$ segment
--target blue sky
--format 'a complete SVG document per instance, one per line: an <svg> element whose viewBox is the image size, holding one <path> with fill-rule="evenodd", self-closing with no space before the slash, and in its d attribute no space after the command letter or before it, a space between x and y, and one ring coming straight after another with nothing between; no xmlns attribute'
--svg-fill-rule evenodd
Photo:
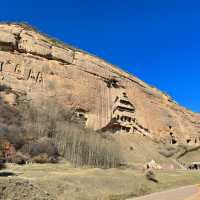
<svg viewBox="0 0 200 200"><path fill-rule="evenodd" d="M54 1L48 0L22 0L16 1L2 1L1 6L0 21L23 21L35 26L40 30L67 43L75 46L101 57L110 62L119 66L125 70L130 72L150 84L155 86L171 95L177 102L196 112L200 112L200 91L199 86L200 80L199 76L200 72L200 2L192 0L188 1L184 0L103 0L60 0Z"/></svg>

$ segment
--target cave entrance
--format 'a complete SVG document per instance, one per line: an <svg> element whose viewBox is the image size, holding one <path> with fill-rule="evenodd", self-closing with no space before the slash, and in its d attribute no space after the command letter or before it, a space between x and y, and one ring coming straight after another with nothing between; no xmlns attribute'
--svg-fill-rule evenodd
<svg viewBox="0 0 200 200"><path fill-rule="evenodd" d="M177 140L176 139L172 139L171 142L171 144L176 144L177 142Z"/></svg>
<svg viewBox="0 0 200 200"><path fill-rule="evenodd" d="M191 139L187 139L186 142L188 145L191 141Z"/></svg>
<svg viewBox="0 0 200 200"><path fill-rule="evenodd" d="M174 137L174 133L170 132L171 142L169 143L173 144L177 144L177 140L175 136Z"/></svg>

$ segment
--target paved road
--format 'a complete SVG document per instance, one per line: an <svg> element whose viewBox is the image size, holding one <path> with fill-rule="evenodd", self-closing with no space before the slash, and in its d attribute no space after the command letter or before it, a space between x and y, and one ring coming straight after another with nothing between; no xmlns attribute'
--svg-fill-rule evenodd
<svg viewBox="0 0 200 200"><path fill-rule="evenodd" d="M198 193L199 191L199 189L197 185L192 185L194 186L187 186L172 190L156 193L141 197L128 199L129 200L185 200Z"/></svg>

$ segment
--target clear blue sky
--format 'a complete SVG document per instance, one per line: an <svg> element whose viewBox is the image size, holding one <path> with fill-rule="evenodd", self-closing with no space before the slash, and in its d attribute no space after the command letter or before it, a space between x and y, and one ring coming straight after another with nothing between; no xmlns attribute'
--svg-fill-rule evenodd
<svg viewBox="0 0 200 200"><path fill-rule="evenodd" d="M40 30L67 43L71 44L101 57L114 64L115 64L139 77L143 80L170 94L179 103L195 111L200 112L200 31L200 2L192 0L188 1L184 0L55 0L30 0L8 1L6 0L1 2L1 6L0 21L24 21L36 27Z"/></svg>

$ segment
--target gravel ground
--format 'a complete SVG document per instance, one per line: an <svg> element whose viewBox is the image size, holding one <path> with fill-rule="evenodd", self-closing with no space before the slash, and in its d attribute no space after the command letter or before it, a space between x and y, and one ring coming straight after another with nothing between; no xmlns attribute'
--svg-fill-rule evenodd
<svg viewBox="0 0 200 200"><path fill-rule="evenodd" d="M54 200L47 192L43 191L39 188L35 186L31 183L28 181L22 179L14 178L6 178L0 177L0 200L42 200Z"/></svg>

